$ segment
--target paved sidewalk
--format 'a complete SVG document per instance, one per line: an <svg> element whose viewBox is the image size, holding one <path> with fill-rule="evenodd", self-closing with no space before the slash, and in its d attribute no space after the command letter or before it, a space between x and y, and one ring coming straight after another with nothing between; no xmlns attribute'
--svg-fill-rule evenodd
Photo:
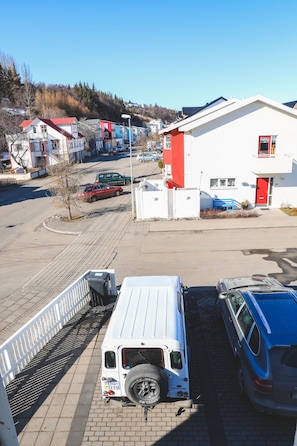
<svg viewBox="0 0 297 446"><path fill-rule="evenodd" d="M203 426L203 409L199 404L176 415L176 410L167 404L161 405L149 414L149 423L144 422L142 410L138 408L123 408L105 408L102 401L98 378L100 367L100 346L106 327L106 321L100 316L85 309L60 332L60 338L49 345L24 372L17 382L7 387L13 414L16 418L20 446L107 446L120 445L131 446L159 444L160 438L168 436L168 444L210 445L207 426ZM288 216L278 209L260 210L258 218L230 218L214 220L196 220L131 222L129 209L120 212L100 214L100 226L96 216L65 223L62 219L53 217L44 222L44 229L52 231L78 235L49 266L20 289L15 290L9 311L7 308L6 326L0 330L0 344L78 277L89 269L101 269L112 268L118 252L118 247L126 233L130 233L135 244L139 243L139 237L144 238L151 232L193 232L225 231L233 229L270 228L288 228L297 227L297 218ZM170 433L184 423L187 430L182 432L186 442L170 437ZM200 422L201 436L198 443L191 435L192 427ZM124 426L128 426L124 438L121 432ZM36 382L36 373L40 376ZM109 423L113 423L112 430Z"/></svg>
<svg viewBox="0 0 297 446"><path fill-rule="evenodd" d="M156 221L152 220L141 221L137 220L128 223L139 226L144 225L149 227L149 231L177 231L200 230L215 230L255 228L297 227L297 217L290 217L279 209L262 209L260 208L255 211L259 217L232 217L232 215L236 215L236 211L233 213L230 212L230 217L214 219L160 220ZM44 227L51 231L78 235L89 230L94 216L90 215L70 222L65 221L59 216L54 216L43 223ZM247 211L251 216L254 211ZM242 215L241 210L239 215Z"/></svg>

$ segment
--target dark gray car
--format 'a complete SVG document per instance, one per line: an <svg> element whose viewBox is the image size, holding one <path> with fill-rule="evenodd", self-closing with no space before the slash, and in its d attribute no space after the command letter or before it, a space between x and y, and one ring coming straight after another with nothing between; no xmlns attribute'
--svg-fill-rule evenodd
<svg viewBox="0 0 297 446"><path fill-rule="evenodd" d="M222 279L217 284L218 299L217 304L223 319L233 352L237 360L237 382L239 391L242 395L246 395L256 408L265 412L291 416L297 416L297 294L293 289L285 287L275 279L260 275L249 277L242 277Z"/></svg>
<svg viewBox="0 0 297 446"><path fill-rule="evenodd" d="M94 181L101 183L106 183L110 185L118 186L127 185L131 184L131 177L129 176L125 176L117 172L105 172L103 173L98 173L96 176L96 180Z"/></svg>

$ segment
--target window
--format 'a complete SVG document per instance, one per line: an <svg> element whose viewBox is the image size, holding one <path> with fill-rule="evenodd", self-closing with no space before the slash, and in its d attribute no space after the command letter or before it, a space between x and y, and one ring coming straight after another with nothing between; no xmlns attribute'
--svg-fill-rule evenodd
<svg viewBox="0 0 297 446"><path fill-rule="evenodd" d="M164 363L163 350L158 348L124 348L122 351L122 365L124 369L129 369L137 365L142 364L152 364L164 368Z"/></svg>
<svg viewBox="0 0 297 446"><path fill-rule="evenodd" d="M275 155L276 147L276 140L277 136L275 135L271 135L273 136L260 136L259 139L258 155L263 157L267 157L273 155Z"/></svg>
<svg viewBox="0 0 297 446"><path fill-rule="evenodd" d="M236 315L238 311L244 302L244 300L242 296L238 293L233 293L228 296L231 307L232 308L235 315Z"/></svg>
<svg viewBox="0 0 297 446"><path fill-rule="evenodd" d="M51 141L52 143L52 149L54 150L58 150L59 148L59 141L57 140L53 140Z"/></svg>
<svg viewBox="0 0 297 446"><path fill-rule="evenodd" d="M116 356L114 351L106 351L105 354L105 367L108 368L115 368L116 366Z"/></svg>
<svg viewBox="0 0 297 446"><path fill-rule="evenodd" d="M231 188L235 187L235 178L214 178L210 179L210 188L214 189L225 188Z"/></svg>
<svg viewBox="0 0 297 446"><path fill-rule="evenodd" d="M165 176L171 176L172 174L172 168L171 164L165 164L164 171L165 169Z"/></svg>
<svg viewBox="0 0 297 446"><path fill-rule="evenodd" d="M15 144L13 147L13 152L16 153L20 153L22 150L22 145L20 144Z"/></svg>
<svg viewBox="0 0 297 446"><path fill-rule="evenodd" d="M165 147L165 149L169 149L170 151L171 147L171 135L166 135L164 139L165 139L164 149Z"/></svg>
<svg viewBox="0 0 297 446"><path fill-rule="evenodd" d="M172 351L170 354L171 368L174 369L182 369L182 362L181 353L178 351Z"/></svg>
<svg viewBox="0 0 297 446"><path fill-rule="evenodd" d="M47 130L46 125L41 125L41 133L44 134L48 131Z"/></svg>
<svg viewBox="0 0 297 446"><path fill-rule="evenodd" d="M245 337L246 339L254 322L253 318L247 306L245 304L244 306L241 310L238 316L238 322Z"/></svg>
<svg viewBox="0 0 297 446"><path fill-rule="evenodd" d="M260 343L260 337L258 328L254 323L254 326L252 330L249 338L248 341L250 348L251 349L253 353L257 355L259 353Z"/></svg>

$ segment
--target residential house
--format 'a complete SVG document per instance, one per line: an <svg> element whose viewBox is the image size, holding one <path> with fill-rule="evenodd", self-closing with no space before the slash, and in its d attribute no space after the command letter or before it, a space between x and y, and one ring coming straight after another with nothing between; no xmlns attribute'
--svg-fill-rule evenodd
<svg viewBox="0 0 297 446"><path fill-rule="evenodd" d="M125 148L129 142L128 140L129 138L128 134L129 130L129 128L124 125L126 124L122 124L116 123L115 126L115 133L116 143L116 147L120 147Z"/></svg>
<svg viewBox="0 0 297 446"><path fill-rule="evenodd" d="M287 106L260 96L256 96L242 100L231 99L210 107L205 108L197 113L181 121L174 123L160 131L163 136L163 149L165 178L174 186L180 188L199 188L203 197L234 199L237 205L248 199L252 205L268 207L297 206L297 111Z"/></svg>
<svg viewBox="0 0 297 446"><path fill-rule="evenodd" d="M163 128L163 124L162 120L158 119L154 119L149 122L147 126L151 134L155 134L159 132Z"/></svg>
<svg viewBox="0 0 297 446"><path fill-rule="evenodd" d="M87 147L87 151L86 155L88 156L95 155L103 151L103 133L100 123L100 119L95 118L91 119L82 119L78 122L79 130L86 138Z"/></svg>
<svg viewBox="0 0 297 446"><path fill-rule="evenodd" d="M100 120L100 126L102 130L103 136L103 151L107 152L112 150L117 144L116 143L116 130L115 123L105 120Z"/></svg>
<svg viewBox="0 0 297 446"><path fill-rule="evenodd" d="M22 133L14 135L6 135L6 139L9 146L9 150L11 157L11 163L12 169L23 167L24 169L37 168L45 168L56 164L62 161L66 161L70 163L78 162L82 160L84 156L84 145L85 139L78 131L76 118L61 118L53 119L37 118L33 120L26 120L21 123Z"/></svg>
<svg viewBox="0 0 297 446"><path fill-rule="evenodd" d="M131 128L132 132L131 139L133 144L136 143L140 142L142 139L142 138L146 138L148 135L148 128L146 127L132 126Z"/></svg>

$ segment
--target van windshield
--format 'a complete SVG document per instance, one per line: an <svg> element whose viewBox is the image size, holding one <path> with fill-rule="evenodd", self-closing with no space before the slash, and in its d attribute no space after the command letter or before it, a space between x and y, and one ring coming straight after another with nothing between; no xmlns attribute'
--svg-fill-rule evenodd
<svg viewBox="0 0 297 446"><path fill-rule="evenodd" d="M164 361L163 350L158 348L123 348L122 351L122 367L125 369L129 369L137 365L142 364L150 364L155 365L159 367L164 368Z"/></svg>

